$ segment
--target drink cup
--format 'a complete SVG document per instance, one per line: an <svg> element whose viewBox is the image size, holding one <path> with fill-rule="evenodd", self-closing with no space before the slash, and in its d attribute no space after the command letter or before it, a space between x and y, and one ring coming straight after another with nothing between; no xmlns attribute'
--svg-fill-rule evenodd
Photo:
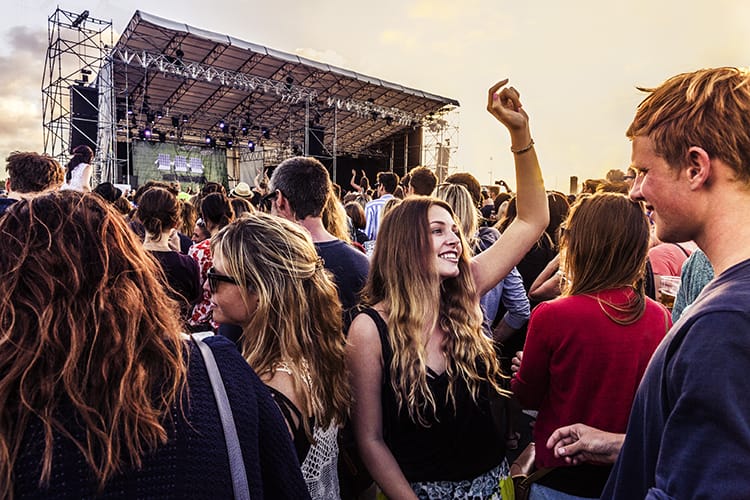
<svg viewBox="0 0 750 500"><path fill-rule="evenodd" d="M660 283L658 291L658 297L660 302L670 309L673 308L675 299L680 286L680 277L676 276L660 276Z"/></svg>

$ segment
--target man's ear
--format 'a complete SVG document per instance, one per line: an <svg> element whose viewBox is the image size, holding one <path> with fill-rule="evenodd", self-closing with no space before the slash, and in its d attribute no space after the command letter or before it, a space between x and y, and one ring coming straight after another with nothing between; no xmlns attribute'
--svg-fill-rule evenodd
<svg viewBox="0 0 750 500"><path fill-rule="evenodd" d="M692 189L696 189L701 187L707 183L711 176L712 172L712 167L710 155L702 148L697 146L693 146L688 149L686 172L688 181Z"/></svg>
<svg viewBox="0 0 750 500"><path fill-rule="evenodd" d="M293 218L294 214L288 199L285 197L281 191L277 191L276 198L276 207L278 212L286 218Z"/></svg>

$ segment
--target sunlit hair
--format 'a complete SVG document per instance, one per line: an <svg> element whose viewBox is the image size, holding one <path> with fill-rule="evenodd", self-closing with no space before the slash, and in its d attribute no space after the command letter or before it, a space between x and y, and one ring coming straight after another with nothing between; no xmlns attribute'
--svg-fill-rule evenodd
<svg viewBox="0 0 750 500"><path fill-rule="evenodd" d="M223 229L212 238L211 249L213 255L221 254L225 273L238 281L242 299L247 307L252 306L250 292L257 294L257 308L250 321L244 328L240 342L242 352L247 361L259 375L272 375L284 362L291 365L296 393L302 396L306 408L311 408L318 425L325 428L332 423L342 424L349 408L349 387L345 364L345 339L342 329L342 310L336 287L328 271L324 269L309 235L302 227L284 219L263 213L246 215ZM304 422L310 438L308 423ZM306 377L310 385L307 390Z"/></svg>
<svg viewBox="0 0 750 500"><path fill-rule="evenodd" d="M693 146L701 147L713 158L720 159L734 170L741 181L750 183L750 73L745 69L723 67L680 74L670 78L654 89L639 89L650 93L639 106L634 119L626 133L627 137L648 136L654 143L655 151L673 167L681 167L688 162L688 149Z"/></svg>
<svg viewBox="0 0 750 500"><path fill-rule="evenodd" d="M345 210L347 215L350 219L354 227L358 229L364 230L366 223L366 219L363 207L359 203L352 201L345 204Z"/></svg>
<svg viewBox="0 0 750 500"><path fill-rule="evenodd" d="M98 196L69 190L52 193L14 204L0 221L3 245L0 260L0 498L12 497L14 464L22 451L22 439L32 421L40 422L44 441L32 445L44 446L40 482L44 486L50 479L56 437L73 440L100 486L126 466L139 468L145 455L167 441L169 410L179 400L187 377L180 336L179 305L167 297L158 279L156 264L121 217Z"/></svg>
<svg viewBox="0 0 750 500"><path fill-rule="evenodd" d="M633 201L624 195L616 193L597 193L578 200L571 209L561 241L561 268L567 278L562 291L564 296L592 294L609 289L621 287L633 287L635 293L631 302L618 310L617 317L607 314L612 320L622 324L631 324L641 317L645 308L645 296L642 284L649 241L649 224L641 203Z"/></svg>
<svg viewBox="0 0 750 500"><path fill-rule="evenodd" d="M383 206L381 213L381 218L383 217L389 212L396 206L397 206L401 203L402 199L398 198L394 196L394 197L387 200Z"/></svg>
<svg viewBox="0 0 750 500"><path fill-rule="evenodd" d="M339 239L347 242L351 242L351 237L348 230L347 217L346 211L340 201L331 191L328 196L325 205L321 214L322 223L327 231L334 236Z"/></svg>
<svg viewBox="0 0 750 500"><path fill-rule="evenodd" d="M566 219L569 213L570 205L567 196L557 191L551 191L547 193L549 211L550 213L550 221L545 231L552 241L556 249L559 248L559 230L560 226Z"/></svg>
<svg viewBox="0 0 750 500"><path fill-rule="evenodd" d="M479 215L470 193L464 185L460 184L441 184L436 191L436 197L448 203L452 208L458 221L464 235L471 243L475 238L478 228Z"/></svg>
<svg viewBox="0 0 750 500"><path fill-rule="evenodd" d="M250 201L246 200L248 199L234 197L230 199L230 203L232 207L235 217L239 217L246 213L254 213L255 209Z"/></svg>
<svg viewBox="0 0 750 500"><path fill-rule="evenodd" d="M35 193L58 188L63 184L65 176L64 170L55 159L45 154L40 154L32 152L13 152L6 159L7 163L6 168L10 181L10 188L17 193Z"/></svg>
<svg viewBox="0 0 750 500"><path fill-rule="evenodd" d="M143 193L140 198L136 213L137 218L140 220L147 232L154 236L157 242L161 239L162 233L173 228L178 223L180 215L180 207L177 198L170 192L162 188L154 187Z"/></svg>
<svg viewBox="0 0 750 500"><path fill-rule="evenodd" d="M429 209L434 206L442 207L454 218L450 205L434 198L415 196L406 199L394 208L382 219L368 280L364 292L364 303L371 306L383 302L386 311L389 340L393 351L393 360L389 368L392 387L400 409L406 408L411 420L428 426L437 406L427 384L427 368L423 333L432 327L435 320L447 334L444 346L447 355L448 401L455 406L455 386L462 378L476 402L483 381L488 380L494 390L506 394L500 387L502 377L492 342L483 333L479 300L470 267L470 255L467 242L459 230L462 250L459 260L459 273L457 277L440 280L428 217Z"/></svg>

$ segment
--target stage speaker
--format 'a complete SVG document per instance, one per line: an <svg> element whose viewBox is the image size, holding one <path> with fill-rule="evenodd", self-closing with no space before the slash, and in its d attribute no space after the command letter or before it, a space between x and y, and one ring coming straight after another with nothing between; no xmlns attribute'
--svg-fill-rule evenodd
<svg viewBox="0 0 750 500"><path fill-rule="evenodd" d="M308 155L317 157L324 156L329 156L325 153L324 142L324 137L325 129L321 126L315 125L308 128Z"/></svg>
<svg viewBox="0 0 750 500"><path fill-rule="evenodd" d="M98 88L76 85L70 87L71 93L71 130L69 146L69 153L78 145L86 145L96 152L98 129Z"/></svg>

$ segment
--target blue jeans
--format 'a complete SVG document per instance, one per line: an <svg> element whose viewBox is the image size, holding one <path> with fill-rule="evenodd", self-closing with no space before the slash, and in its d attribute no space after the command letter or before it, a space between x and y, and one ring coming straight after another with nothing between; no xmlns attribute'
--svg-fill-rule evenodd
<svg viewBox="0 0 750 500"><path fill-rule="evenodd" d="M581 497L572 495L535 483L532 483L529 496L529 500L589 500L585 497Z"/></svg>

